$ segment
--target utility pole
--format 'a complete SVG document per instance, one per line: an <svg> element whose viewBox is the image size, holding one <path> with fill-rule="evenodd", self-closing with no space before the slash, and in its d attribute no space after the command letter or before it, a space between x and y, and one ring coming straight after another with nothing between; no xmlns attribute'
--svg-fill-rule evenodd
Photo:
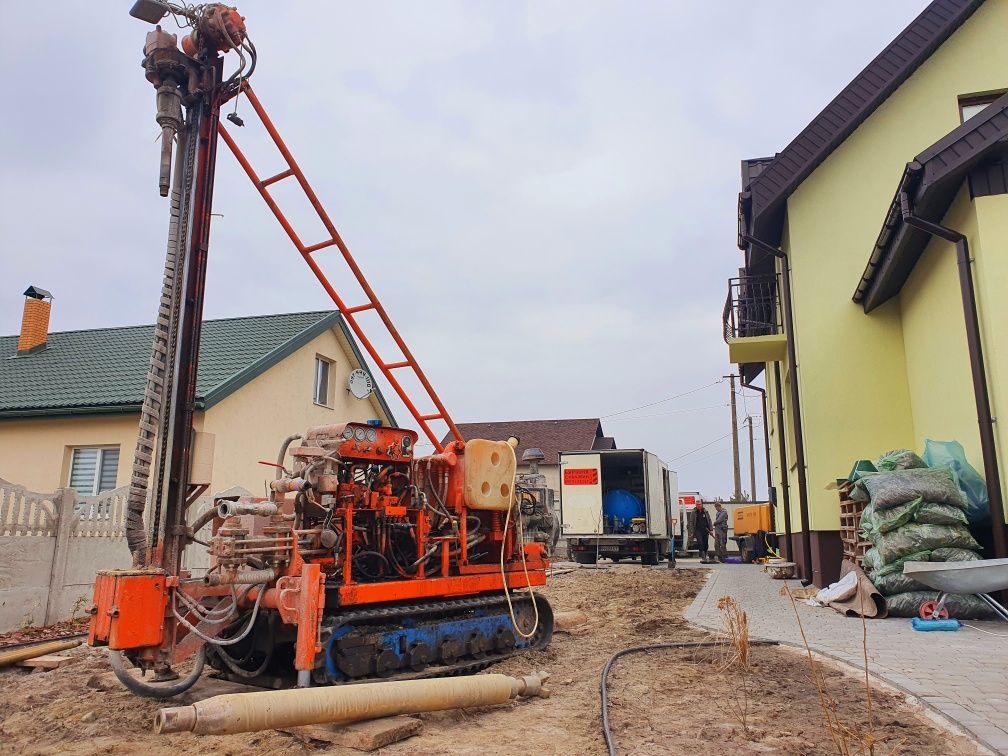
<svg viewBox="0 0 1008 756"><path fill-rule="evenodd" d="M732 439L733 461L734 469L734 486L733 501L741 501L741 480L740 467L736 405L735 380L737 376L733 374L722 377L730 379L730 397L731 417Z"/></svg>
<svg viewBox="0 0 1008 756"><path fill-rule="evenodd" d="M757 501L756 490L756 479L755 456L754 443L753 422L753 418L750 414L746 419L748 426L750 461L751 485L750 493L751 501Z"/></svg>

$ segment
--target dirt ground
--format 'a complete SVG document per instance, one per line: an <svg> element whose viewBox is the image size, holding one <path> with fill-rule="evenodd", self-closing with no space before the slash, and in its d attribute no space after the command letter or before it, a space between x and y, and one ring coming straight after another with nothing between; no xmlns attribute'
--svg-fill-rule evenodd
<svg viewBox="0 0 1008 756"><path fill-rule="evenodd" d="M599 673L612 652L631 645L700 640L710 637L684 622L681 613L703 584L703 574L696 570L645 569L628 565L606 570L583 569L554 576L544 592L558 611L579 609L591 617L589 624L570 633L558 633L548 649L515 657L487 671L520 675L543 669L551 673L549 699L520 700L504 706L421 715L426 725L420 735L382 750L390 754L604 754L599 699ZM723 671L717 652L692 650L662 651L628 656L617 661L609 681L611 727L619 754L687 753L708 754L736 753L835 754L838 750L824 728L819 693L810 676L806 657L792 650L773 647L752 648L753 671L746 700L739 695L738 674ZM73 662L53 671L0 670L0 751L17 753L132 754L206 753L239 754L255 751L293 755L327 748L321 743L303 743L291 736L271 731L228 736L154 735L151 728L158 702L140 699L122 689L96 690L87 686L89 678L109 670L104 653L82 647L69 652ZM875 688L871 729L865 712L863 680L827 668L825 681L839 720L853 731L874 734L877 754L932 752L966 754L978 752L969 741L942 732L900 697ZM742 728L742 701L748 700L747 728Z"/></svg>

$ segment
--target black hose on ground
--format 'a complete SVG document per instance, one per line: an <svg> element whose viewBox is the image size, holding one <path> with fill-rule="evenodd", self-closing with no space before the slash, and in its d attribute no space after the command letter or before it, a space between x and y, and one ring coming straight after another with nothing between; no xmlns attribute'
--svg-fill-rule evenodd
<svg viewBox="0 0 1008 756"><path fill-rule="evenodd" d="M110 664L116 676L123 685L132 692L142 697L163 699L172 697L183 693L193 686L201 676L206 660L206 650L204 645L195 655L193 670L185 677L178 680L164 683L148 683L134 677L125 665L124 656L121 651L109 649L109 658Z"/></svg>
<svg viewBox="0 0 1008 756"><path fill-rule="evenodd" d="M601 675L600 686L602 725L604 739L610 756L616 756L616 751L612 739L609 722L608 711L608 698L607 679L612 666L618 658L634 653L676 649L714 647L723 647L729 640L723 641L711 641L670 643L630 647L617 652L611 656L603 668ZM749 646L774 646L779 645L777 641L761 640L749 641Z"/></svg>

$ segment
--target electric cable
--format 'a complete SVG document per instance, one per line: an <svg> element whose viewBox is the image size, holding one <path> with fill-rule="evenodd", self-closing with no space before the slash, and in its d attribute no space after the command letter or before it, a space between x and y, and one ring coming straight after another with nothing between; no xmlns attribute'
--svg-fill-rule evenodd
<svg viewBox="0 0 1008 756"><path fill-rule="evenodd" d="M613 417L660 404L685 396L686 396L722 383L723 378L713 382L670 397L643 405L602 416L600 419L605 419Z"/></svg>
<svg viewBox="0 0 1008 756"><path fill-rule="evenodd" d="M539 621L539 611L534 592L529 580L523 540L523 533L518 533L521 540L521 559L527 586L534 612L535 620L531 631L527 634L519 627L512 603L504 565L504 546L511 517L511 512L513 508L513 501L507 512L501 542L500 565L504 592L513 626L520 636L526 639L531 639L538 629ZM521 527L519 518L519 532Z"/></svg>

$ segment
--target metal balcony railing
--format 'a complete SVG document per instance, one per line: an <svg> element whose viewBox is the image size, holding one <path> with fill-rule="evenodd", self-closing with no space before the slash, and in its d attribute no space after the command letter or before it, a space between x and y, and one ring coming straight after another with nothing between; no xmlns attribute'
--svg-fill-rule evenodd
<svg viewBox="0 0 1008 756"><path fill-rule="evenodd" d="M728 293L723 312L724 339L727 343L730 339L783 334L778 281L778 274L744 276L728 279Z"/></svg>

